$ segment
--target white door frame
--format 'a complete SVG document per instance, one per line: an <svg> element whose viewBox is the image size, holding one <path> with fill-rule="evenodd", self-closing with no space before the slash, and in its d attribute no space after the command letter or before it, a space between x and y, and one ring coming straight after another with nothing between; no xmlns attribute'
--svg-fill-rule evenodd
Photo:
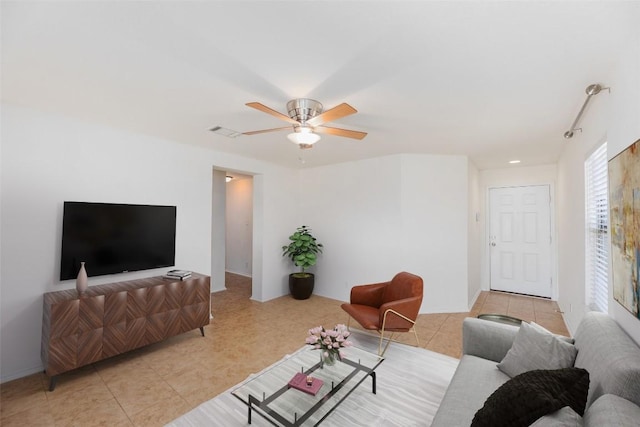
<svg viewBox="0 0 640 427"><path fill-rule="evenodd" d="M551 290L551 299L557 301L559 296L557 277L558 279L557 268L557 238L556 219L555 186L553 182L526 182L528 183L503 185L490 185L485 188L484 225L483 250L482 248L484 269L482 289L486 291L490 291L490 276L491 262L489 246L490 244L490 189L517 187L522 187L542 185L548 185L550 192L550 214L552 243L550 251L551 253L551 275L552 279Z"/></svg>

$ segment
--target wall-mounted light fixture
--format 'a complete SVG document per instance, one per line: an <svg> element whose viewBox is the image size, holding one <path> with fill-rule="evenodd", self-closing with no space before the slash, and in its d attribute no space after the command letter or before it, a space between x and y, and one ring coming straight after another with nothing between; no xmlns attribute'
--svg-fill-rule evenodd
<svg viewBox="0 0 640 427"><path fill-rule="evenodd" d="M225 179L227 183L233 180L234 178L233 176L227 175Z"/></svg>
<svg viewBox="0 0 640 427"><path fill-rule="evenodd" d="M583 113L591 97L598 94L602 90L608 90L610 93L610 88L606 87L604 88L599 84L591 84L585 90L587 97L583 104L570 129L564 133L564 139L571 139L574 135L574 131L578 130L582 131L582 128L576 128L577 124Z"/></svg>

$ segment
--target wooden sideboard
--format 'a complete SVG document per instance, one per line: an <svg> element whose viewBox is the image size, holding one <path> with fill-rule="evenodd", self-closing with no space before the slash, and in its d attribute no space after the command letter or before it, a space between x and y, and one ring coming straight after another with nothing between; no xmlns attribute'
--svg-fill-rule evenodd
<svg viewBox="0 0 640 427"><path fill-rule="evenodd" d="M209 324L210 314L210 277L195 273L191 277L183 281L166 279L161 276L88 287L84 295L79 297L75 289L44 293L41 356L46 373L50 378L50 391L54 389L57 375L167 338L198 328L204 337L204 326Z"/></svg>

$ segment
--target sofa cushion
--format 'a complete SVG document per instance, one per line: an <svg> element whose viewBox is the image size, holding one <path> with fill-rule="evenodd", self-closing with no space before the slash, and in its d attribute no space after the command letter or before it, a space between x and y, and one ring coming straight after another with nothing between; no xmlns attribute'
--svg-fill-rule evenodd
<svg viewBox="0 0 640 427"><path fill-rule="evenodd" d="M590 312L585 314L577 329L574 337L578 354L574 365L588 370L590 374L591 382L587 406L604 394L616 394L640 406L640 349L618 325L611 317L604 313Z"/></svg>
<svg viewBox="0 0 640 427"><path fill-rule="evenodd" d="M583 427L583 418L578 414L569 406L565 406L559 410L544 416L535 421L530 427Z"/></svg>
<svg viewBox="0 0 640 427"><path fill-rule="evenodd" d="M572 367L575 360L577 351L575 346L555 336L545 329L535 324L522 323L514 341L513 345L504 358L497 366L502 371L512 378L527 371L558 369Z"/></svg>
<svg viewBox="0 0 640 427"><path fill-rule="evenodd" d="M481 408L491 393L507 381L509 377L496 368L496 362L469 355L463 355L444 397L432 422L433 427L469 426L477 410Z"/></svg>
<svg viewBox="0 0 640 427"><path fill-rule="evenodd" d="M554 370L535 370L526 372L513 378L498 388L487 400L484 405L475 415L472 422L471 427L528 426L543 416L559 410L565 406L569 406L579 414L583 415L589 387L589 374L586 370L577 368L565 368Z"/></svg>
<svg viewBox="0 0 640 427"><path fill-rule="evenodd" d="M605 426L610 427L628 427L637 426L640 421L640 407L629 401L618 396L610 394L605 394L596 400L586 411L584 417L584 426L595 427Z"/></svg>

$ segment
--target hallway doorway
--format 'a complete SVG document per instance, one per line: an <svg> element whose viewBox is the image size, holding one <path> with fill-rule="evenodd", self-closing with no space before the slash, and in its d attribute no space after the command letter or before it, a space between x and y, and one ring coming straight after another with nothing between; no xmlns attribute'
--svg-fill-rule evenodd
<svg viewBox="0 0 640 427"><path fill-rule="evenodd" d="M254 217L262 215L259 207L256 213L254 203L255 194L254 181L254 176L247 173L236 172L214 167L212 177L211 246L211 293L216 294L227 289L228 273L247 278L248 283L261 287L261 281L253 278L254 250L253 246L254 230ZM250 289L247 299L255 296L255 289ZM258 188L258 198L260 193Z"/></svg>

